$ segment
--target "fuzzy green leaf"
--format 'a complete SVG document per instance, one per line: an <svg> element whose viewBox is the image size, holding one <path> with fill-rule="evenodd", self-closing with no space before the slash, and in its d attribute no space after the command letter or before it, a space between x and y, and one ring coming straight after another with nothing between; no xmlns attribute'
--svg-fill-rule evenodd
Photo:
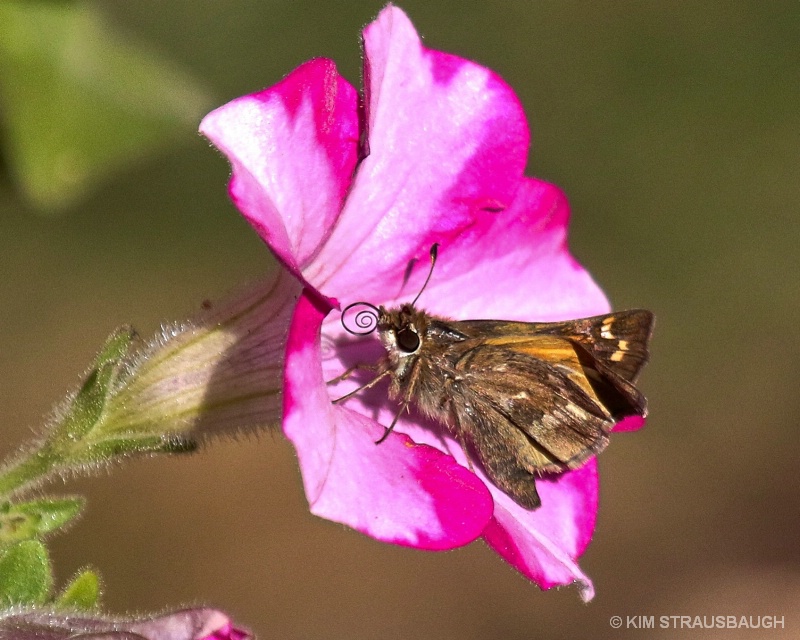
<svg viewBox="0 0 800 640"><path fill-rule="evenodd" d="M61 609L82 610L89 610L97 607L101 593L101 583L98 574L91 570L87 569L80 572L63 591L56 600L56 606Z"/></svg>
<svg viewBox="0 0 800 640"><path fill-rule="evenodd" d="M7 502L0 505L0 546L6 546L12 543L41 536L53 531L65 525L79 514L86 502L82 497L57 499L41 499L15 504Z"/></svg>
<svg viewBox="0 0 800 640"><path fill-rule="evenodd" d="M21 606L42 605L48 598L52 585L52 574L47 550L41 542L34 540L18 542L4 550L0 555L0 608L6 608L17 605Z"/></svg>

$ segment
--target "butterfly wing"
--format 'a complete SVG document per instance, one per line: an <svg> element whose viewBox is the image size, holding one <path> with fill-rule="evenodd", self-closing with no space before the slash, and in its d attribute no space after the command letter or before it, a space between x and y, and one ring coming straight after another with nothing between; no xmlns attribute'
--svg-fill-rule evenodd
<svg viewBox="0 0 800 640"><path fill-rule="evenodd" d="M548 323L533 323L487 320L458 321L452 324L462 333L471 338L486 337L490 339L502 339L517 341L536 336L548 335L565 338L582 347L593 358L599 362L608 370L631 383L635 383L642 369L649 359L648 347L654 322L653 312L641 309L634 309L569 321Z"/></svg>
<svg viewBox="0 0 800 640"><path fill-rule="evenodd" d="M438 415L448 422L463 445L471 447L492 481L524 508L533 509L540 505L535 483L536 475L579 468L587 459L603 450L608 442L608 434L616 422L630 415L646 416L646 400L634 384L648 357L648 345L654 316L646 310L632 310L575 320L551 323L529 323L487 320L453 321L428 316L429 362L440 359L449 373L416 393L407 392L428 415ZM431 374L424 379L437 380Z"/></svg>
<svg viewBox="0 0 800 640"><path fill-rule="evenodd" d="M465 350L455 365L456 376L451 401L457 435L471 445L492 481L521 505L531 509L539 505L535 486L535 475L578 468L590 457L605 448L614 418L592 392L591 386L579 377L580 364L576 351L567 340L545 337L523 341L489 340ZM542 351L547 352L550 362L540 357Z"/></svg>
<svg viewBox="0 0 800 640"><path fill-rule="evenodd" d="M647 416L646 399L634 385L649 356L649 343L655 318L649 310L635 309L570 321L547 323L528 323L486 320L466 321L453 323L464 336L476 340L482 338L493 344L505 344L512 349L524 344L530 354L545 361L551 361L567 348L567 356L574 349L580 361L577 373L573 372L573 380L583 377L617 421L631 415ZM545 338L549 336L554 340L548 342Z"/></svg>
<svg viewBox="0 0 800 640"><path fill-rule="evenodd" d="M538 332L544 334L549 333L563 336L582 346L602 367L630 383L635 383L642 369L649 359L648 348L654 322L654 316L651 311L635 309L563 323L555 323L549 327L542 327Z"/></svg>

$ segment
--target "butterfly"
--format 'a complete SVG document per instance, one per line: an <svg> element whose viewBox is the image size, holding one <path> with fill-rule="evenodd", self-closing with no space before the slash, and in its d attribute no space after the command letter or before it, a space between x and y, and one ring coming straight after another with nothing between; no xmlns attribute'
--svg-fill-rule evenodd
<svg viewBox="0 0 800 640"><path fill-rule="evenodd" d="M431 248L431 272L414 302L389 309L358 302L343 310L343 319L350 308L365 304L374 319L374 326L387 353L375 366L356 365L332 382L342 380L358 369L370 368L376 372L374 379L335 401L341 402L389 377L389 397L401 406L379 443L392 431L400 415L412 405L421 413L449 429L469 456L476 459L492 482L525 509L537 509L541 504L535 481L537 477L578 468L608 445L610 433L616 423L631 416L646 417L647 401L635 384L649 356L648 348L655 316L648 310L636 309L559 322L523 322L496 320L454 320L431 314L415 306L430 277L437 254L437 244Z"/></svg>

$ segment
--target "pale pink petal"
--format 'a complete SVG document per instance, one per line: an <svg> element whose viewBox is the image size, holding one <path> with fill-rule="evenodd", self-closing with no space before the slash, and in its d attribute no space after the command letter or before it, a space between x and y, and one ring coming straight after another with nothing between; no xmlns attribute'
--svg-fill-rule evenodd
<svg viewBox="0 0 800 640"><path fill-rule="evenodd" d="M339 75L333 62L325 59L317 59L304 64L279 83L263 91L236 99L207 115L199 128L228 158L233 168L229 189L233 201L281 261L300 279L302 270L323 244L341 209L357 159L358 135L357 95L354 88Z"/></svg>
<svg viewBox="0 0 800 640"><path fill-rule="evenodd" d="M527 511L512 501L509 497L490 485L495 502L494 518L483 534L488 544L509 563L544 589L577 582L583 601L590 601L594 596L594 586L578 565L577 560L590 541L595 525L598 497L598 484L596 460L592 459L579 470L537 480L537 488L543 505L535 511Z"/></svg>
<svg viewBox="0 0 800 640"><path fill-rule="evenodd" d="M607 312L610 306L602 291L589 274L572 256L567 245L568 202L558 187L539 180L526 178L522 182L516 198L510 208L498 213L480 212L471 227L458 234L448 235L431 233L428 237L429 243L440 242L439 256L430 282L417 305L426 311L454 319L499 319L529 321L548 321L579 318ZM382 296L372 299L360 295L360 289L341 299L342 305L359 300L388 305L397 304L399 299L412 300L418 291L411 286L401 288L406 268L401 268L387 283ZM418 258L414 270L421 282L429 269L428 246L424 252L407 256L406 260ZM335 314L325 326L325 333L334 340L345 336L333 322Z"/></svg>
<svg viewBox="0 0 800 640"><path fill-rule="evenodd" d="M480 480L452 458L431 447L415 444L405 435L395 433L379 446L374 443L383 433L383 427L367 417L344 406L332 406L322 375L320 328L327 309L325 303L314 300L312 292L300 297L290 331L287 353L284 405L284 431L297 450L306 491L312 512L319 516L346 524L382 541L428 549L447 549L467 544L480 535L491 517L493 506L489 492Z"/></svg>
<svg viewBox="0 0 800 640"><path fill-rule="evenodd" d="M0 615L0 638L19 640L246 640L253 637L250 633L236 627L224 612L209 608L193 608L145 619L117 619L105 616L59 612L45 609L22 612L6 612Z"/></svg>
<svg viewBox="0 0 800 640"><path fill-rule="evenodd" d="M175 612L148 620L131 623L128 627L131 631L153 640L241 640L252 637L247 633L234 627L229 617L223 612L208 608L199 608Z"/></svg>
<svg viewBox="0 0 800 640"><path fill-rule="evenodd" d="M370 301L398 294L390 285L401 281L409 259L416 256L424 261L433 238L454 236L469 228L486 210L499 211L512 204L527 158L529 135L522 108L511 88L490 70L461 58L425 48L404 12L389 5L365 31L368 156L360 163L342 214L328 242L306 271L306 278L327 297L359 296Z"/></svg>
<svg viewBox="0 0 800 640"><path fill-rule="evenodd" d="M605 296L587 272L571 257L566 244L568 205L561 191L552 185L535 179L525 179L512 208L500 213L483 213L474 227L440 247L439 256L431 282L417 304L428 311L455 319L485 318L530 321L544 321L574 318L602 313L609 309ZM340 314L335 312L323 323L323 363L325 379L332 379L354 364L376 362L384 352L376 336L353 337L342 328ZM379 409L378 421L388 425L396 407L388 401L385 385L363 393L348 401L348 405L370 415ZM417 427L428 429L431 425L404 418L398 424L397 430L407 433L417 442L428 442ZM366 381L364 377L354 377L335 386L335 396L343 395ZM369 302L389 305L398 304L398 299L383 297ZM386 287L389 291L400 288L403 279L401 274ZM421 260L415 270L426 272L430 264L428 260ZM408 300L417 294L412 289L404 297ZM356 301L345 298L342 304Z"/></svg>
<svg viewBox="0 0 800 640"><path fill-rule="evenodd" d="M486 318L531 321L548 321L579 318L607 312L609 307L606 297L587 271L574 259L567 246L568 203L562 192L551 184L535 179L525 179L512 206L502 213L483 213L473 226L460 235L443 239L431 284L419 300L419 305L432 312L460 319Z"/></svg>

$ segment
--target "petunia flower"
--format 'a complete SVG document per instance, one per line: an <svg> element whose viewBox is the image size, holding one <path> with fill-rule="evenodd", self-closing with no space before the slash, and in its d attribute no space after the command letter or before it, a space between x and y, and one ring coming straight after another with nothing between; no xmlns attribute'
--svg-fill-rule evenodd
<svg viewBox="0 0 800 640"><path fill-rule="evenodd" d="M328 59L315 59L299 67L277 85L232 101L205 117L200 130L228 157L232 166L230 197L284 266L303 286L289 328L284 367L283 431L296 448L311 511L383 541L430 550L454 548L481 537L508 562L543 588L578 582L584 600L593 598L593 584L576 563L593 535L598 501L597 468L593 458L581 469L536 481L543 505L535 511L524 510L493 485L477 466L472 470L463 451L447 430L411 411L380 446L375 444L398 410L381 384L338 405L331 402L369 379L356 377L336 385L325 384L356 363L375 363L383 351L375 338L354 339L341 328L339 309L359 300L389 307L413 300L427 275L430 246L440 243L439 258L430 283L417 304L426 311L455 319L486 318L545 322L604 313L610 308L601 290L570 254L566 245L568 205L559 189L543 181L523 176L530 137L523 110L512 89L492 71L459 57L424 47L405 13L390 4L364 31L364 81L363 100Z"/></svg>
<svg viewBox="0 0 800 640"><path fill-rule="evenodd" d="M229 617L221 611L208 608L193 608L145 619L117 619L109 617L92 617L88 615L42 611L12 612L0 615L0 640L112 640L249 640L253 635L234 626Z"/></svg>

